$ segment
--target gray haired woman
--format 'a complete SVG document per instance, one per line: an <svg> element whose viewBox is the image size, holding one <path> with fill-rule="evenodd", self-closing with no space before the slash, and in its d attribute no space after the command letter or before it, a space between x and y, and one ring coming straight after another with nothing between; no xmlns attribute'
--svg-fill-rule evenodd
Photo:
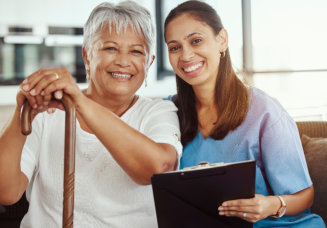
<svg viewBox="0 0 327 228"><path fill-rule="evenodd" d="M140 88L154 59L153 50L155 33L149 12L134 2L127 1L118 4L102 3L93 10L84 28L83 58L89 81L88 89L80 90L70 73L65 68L41 69L29 76L21 85L17 97L17 106L11 120L0 136L0 204L12 204L18 201L25 190L30 204L28 212L21 223L21 227L59 227L61 223L63 177L64 125L65 114L61 110L54 112L55 109L64 109L59 101L64 93L71 97L76 107L77 115L74 225L78 227L157 227L153 198L150 183L150 179L153 174L172 170L176 168L181 152L179 125L175 107L171 101L154 100L136 95L136 91ZM20 109L26 98L33 108L33 132L27 137L20 134L19 117Z"/></svg>

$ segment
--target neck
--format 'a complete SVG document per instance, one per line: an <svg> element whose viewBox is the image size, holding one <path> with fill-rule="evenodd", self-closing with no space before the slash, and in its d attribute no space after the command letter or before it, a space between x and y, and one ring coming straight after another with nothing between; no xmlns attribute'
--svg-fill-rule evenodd
<svg viewBox="0 0 327 228"><path fill-rule="evenodd" d="M211 107L215 106L215 85L204 85L200 86L193 86L193 90L195 94L195 98L196 104L198 107Z"/></svg>

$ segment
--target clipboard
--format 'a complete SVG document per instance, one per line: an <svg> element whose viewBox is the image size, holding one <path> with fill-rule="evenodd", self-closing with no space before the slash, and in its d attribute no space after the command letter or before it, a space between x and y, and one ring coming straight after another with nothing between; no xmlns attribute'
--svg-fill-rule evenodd
<svg viewBox="0 0 327 228"><path fill-rule="evenodd" d="M250 198L254 197L255 191L255 178L256 164L255 160L230 163L218 163L210 164L205 162L199 163L198 166L176 171L159 174L154 174L151 179L155 204L158 226L160 228L202 227L209 228L226 227L248 228L253 227L253 224L237 217L232 217L220 216L218 212L218 205L227 200Z"/></svg>

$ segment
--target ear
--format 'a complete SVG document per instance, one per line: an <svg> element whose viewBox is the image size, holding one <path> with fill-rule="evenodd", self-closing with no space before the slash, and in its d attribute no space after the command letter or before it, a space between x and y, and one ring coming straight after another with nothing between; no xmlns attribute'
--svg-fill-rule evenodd
<svg viewBox="0 0 327 228"><path fill-rule="evenodd" d="M152 55L152 59L150 64L149 65L149 69L150 67L153 63L155 59L155 57L156 56Z"/></svg>
<svg viewBox="0 0 327 228"><path fill-rule="evenodd" d="M218 51L222 52L226 51L226 50L228 47L228 34L226 29L222 28L216 37L216 39L220 47L220 50Z"/></svg>
<svg viewBox="0 0 327 228"><path fill-rule="evenodd" d="M85 67L86 69L89 68L89 59L87 53L87 52L83 46L82 51L82 53Z"/></svg>

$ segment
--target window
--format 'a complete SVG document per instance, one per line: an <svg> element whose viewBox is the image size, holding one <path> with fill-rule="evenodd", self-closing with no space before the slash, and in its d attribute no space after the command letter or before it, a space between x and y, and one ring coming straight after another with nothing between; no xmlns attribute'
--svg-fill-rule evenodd
<svg viewBox="0 0 327 228"><path fill-rule="evenodd" d="M272 1L268 0L255 0L250 3L252 3L253 75L252 81L255 86L262 89L272 96L277 98L282 104L291 114L295 119L327 119L327 93L324 92L327 81L327 47L326 43L327 37L327 13L326 15L327 3L325 0L314 0L310 1L300 0L291 0L287 1L279 0Z"/></svg>

